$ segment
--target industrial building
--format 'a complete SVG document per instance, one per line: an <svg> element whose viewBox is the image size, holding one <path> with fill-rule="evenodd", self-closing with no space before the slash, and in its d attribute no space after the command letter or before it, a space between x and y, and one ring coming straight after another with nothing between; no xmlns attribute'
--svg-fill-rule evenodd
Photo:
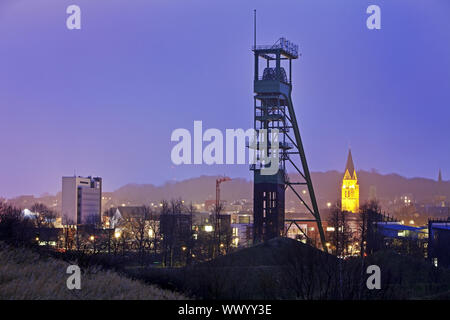
<svg viewBox="0 0 450 320"><path fill-rule="evenodd" d="M100 177L62 177L62 224L66 226L83 225L101 225L101 214L102 180Z"/></svg>
<svg viewBox="0 0 450 320"><path fill-rule="evenodd" d="M428 224L428 230L429 234L428 241L428 258L434 266L441 266L450 267L450 219L445 220L430 220Z"/></svg>
<svg viewBox="0 0 450 320"><path fill-rule="evenodd" d="M376 230L382 235L387 238L396 239L409 239L413 240L422 239L426 236L425 228L408 226L404 225L399 222L386 222L375 222Z"/></svg>
<svg viewBox="0 0 450 320"><path fill-rule="evenodd" d="M380 221L375 223L374 229L376 236L376 238L371 240L375 242L370 245L375 251L386 248L392 249L399 253L424 258L427 254L427 241L428 233L426 227L418 227L408 226L396 221Z"/></svg>
<svg viewBox="0 0 450 320"><path fill-rule="evenodd" d="M285 224L285 190L290 189L305 207L311 218L306 220L315 222L320 236L322 247L326 252L325 238L312 182L305 154L291 95L292 89L292 61L299 57L298 46L284 38L280 38L274 45L256 45L256 17L255 15L255 37L253 49L254 57L254 127L257 137L251 147L255 149L256 163L250 165L254 175L254 193L253 197L254 213L254 222L253 235L255 243L286 235ZM290 181L287 174L289 168L301 178L297 181ZM304 186L308 190L307 194L301 195L298 189L299 186Z"/></svg>

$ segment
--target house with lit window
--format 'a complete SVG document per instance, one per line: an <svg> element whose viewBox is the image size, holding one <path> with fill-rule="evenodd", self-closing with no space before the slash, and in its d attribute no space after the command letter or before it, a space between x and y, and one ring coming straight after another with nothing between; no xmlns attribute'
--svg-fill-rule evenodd
<svg viewBox="0 0 450 320"><path fill-rule="evenodd" d="M252 244L253 234L253 215L248 213L232 213L230 216L231 220L232 240L232 245L235 247L247 247Z"/></svg>

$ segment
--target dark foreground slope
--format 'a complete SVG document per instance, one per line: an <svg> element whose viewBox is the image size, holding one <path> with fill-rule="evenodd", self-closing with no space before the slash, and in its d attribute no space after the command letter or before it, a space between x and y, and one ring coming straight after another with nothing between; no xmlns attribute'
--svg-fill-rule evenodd
<svg viewBox="0 0 450 320"><path fill-rule="evenodd" d="M239 250L225 256L221 256L214 260L204 264L219 267L251 267L274 266L287 266L295 261L300 263L307 264L310 259L318 263L332 263L336 261L335 257L295 240L288 238L277 238L258 244L252 247Z"/></svg>
<svg viewBox="0 0 450 320"><path fill-rule="evenodd" d="M278 238L233 253L208 262L185 268L163 269L150 268L138 271L134 269L134 276L143 278L148 281L189 293L194 297L206 299L343 299L426 299L432 297L446 297L450 288L450 270L434 268L425 261L399 255L392 252L380 252L373 256L364 259L358 258L342 260L292 239ZM381 290L369 290L365 284L369 275L366 272L367 267L373 263L381 267Z"/></svg>
<svg viewBox="0 0 450 320"><path fill-rule="evenodd" d="M294 299L298 298L303 299L324 298L319 287L327 287L324 283L329 278L322 278L318 271L324 268L330 273L334 273L333 268L337 263L336 258L321 251L294 240L285 238L278 238L251 247L242 249L228 255L219 257L211 261L184 268L147 268L139 270L135 268L128 270L128 273L137 278L142 278L151 283L155 283L167 288L175 289L184 292L201 299ZM303 289L303 282L309 287L306 293ZM301 279L295 275L300 275Z"/></svg>
<svg viewBox="0 0 450 320"><path fill-rule="evenodd" d="M336 283L331 283L336 279L335 275L338 260L333 256L294 240L285 238L277 238L215 259L211 261L185 268L169 269L147 269L134 276L144 277L147 281L163 285L169 284L182 291L187 292L198 298L211 299L327 299L336 295Z"/></svg>

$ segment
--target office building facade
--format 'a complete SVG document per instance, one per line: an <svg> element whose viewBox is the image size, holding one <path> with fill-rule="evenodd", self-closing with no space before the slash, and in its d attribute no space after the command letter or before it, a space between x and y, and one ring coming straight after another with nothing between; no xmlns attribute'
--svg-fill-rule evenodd
<svg viewBox="0 0 450 320"><path fill-rule="evenodd" d="M102 184L102 179L98 177L62 177L62 225L97 225L101 223L101 206Z"/></svg>

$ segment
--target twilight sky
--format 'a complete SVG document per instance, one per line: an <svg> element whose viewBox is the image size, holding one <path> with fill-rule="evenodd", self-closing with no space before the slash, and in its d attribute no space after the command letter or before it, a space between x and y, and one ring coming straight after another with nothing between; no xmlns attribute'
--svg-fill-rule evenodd
<svg viewBox="0 0 450 320"><path fill-rule="evenodd" d="M357 170L376 168L382 173L394 172L409 177L418 176L436 178L440 167L446 181L450 176L450 0L298 0L294 1L234 0L221 1L199 0L0 0L0 198L25 194L56 193L61 187L61 175L97 175L103 177L105 191L111 191L129 182L158 184L205 174L222 174L251 178L247 165L171 165L170 152L175 143L170 142L171 132L178 127L193 130L193 120L202 120L204 129L250 128L253 123L252 96L253 57L250 50L253 40L253 9L258 9L258 44L272 44L282 35L299 45L302 56L293 66L294 104L311 171L343 170L350 145ZM366 29L366 9L371 3L380 5L382 12L382 30L374 31ZM72 4L80 5L82 12L82 29L71 31L66 28L66 7Z"/></svg>

